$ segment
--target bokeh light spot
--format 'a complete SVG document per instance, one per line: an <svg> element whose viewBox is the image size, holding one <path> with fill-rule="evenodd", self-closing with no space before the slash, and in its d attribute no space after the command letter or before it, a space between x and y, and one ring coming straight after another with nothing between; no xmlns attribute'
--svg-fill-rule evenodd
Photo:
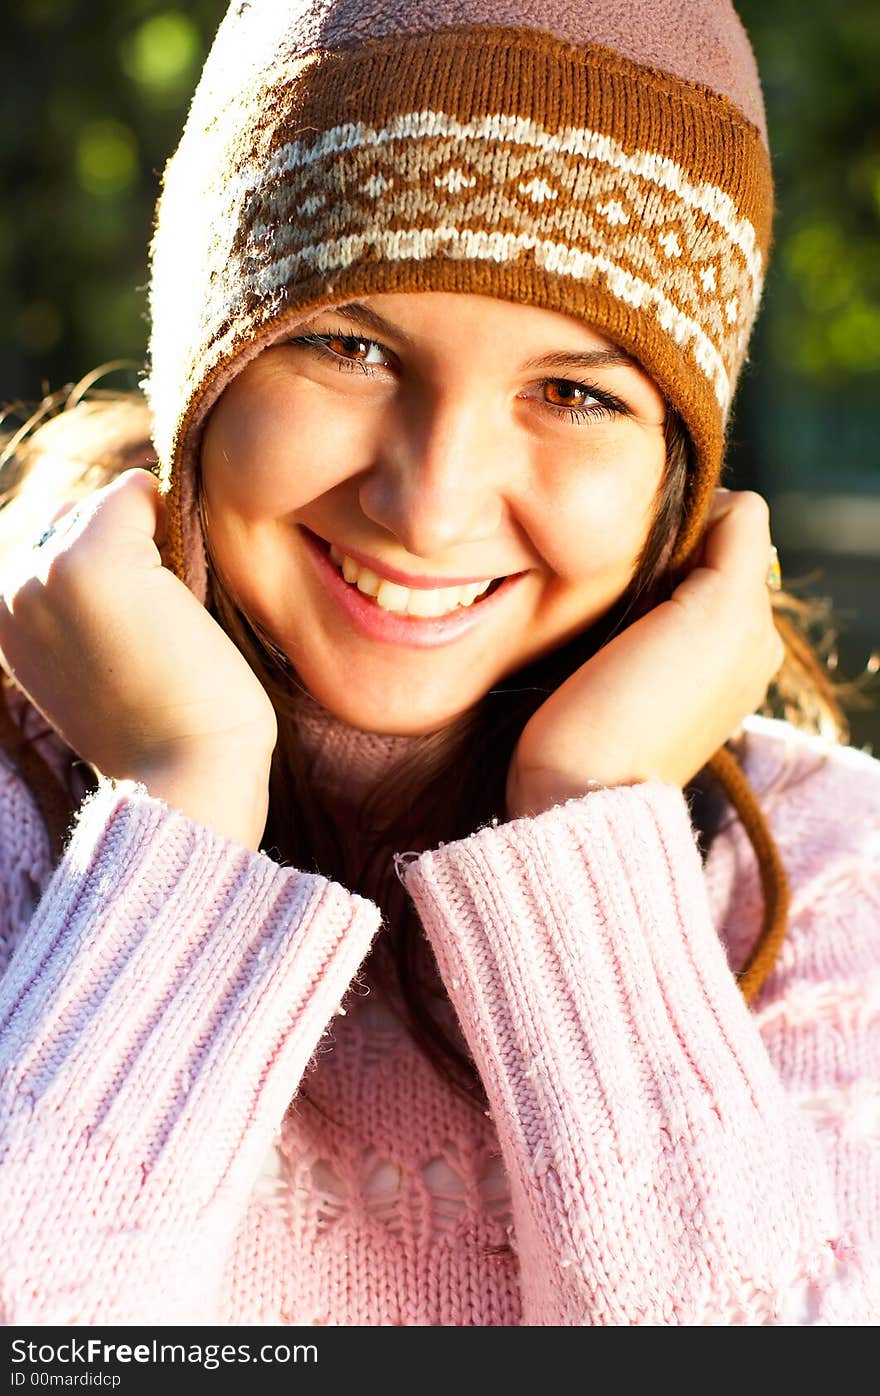
<svg viewBox="0 0 880 1396"><path fill-rule="evenodd" d="M123 67L129 77L154 97L173 97L190 84L201 47L199 33L191 19L178 11L170 11L145 19L121 45L120 56Z"/></svg>
<svg viewBox="0 0 880 1396"><path fill-rule="evenodd" d="M880 309L858 297L833 319L829 328L829 340L832 352L836 361L854 373L875 372L880 368Z"/></svg>
<svg viewBox="0 0 880 1396"><path fill-rule="evenodd" d="M133 132L122 123L114 120L100 120L88 124L81 130L76 147L76 168L80 184L90 194L101 196L113 196L125 192L135 183L138 173L138 156L137 145Z"/></svg>

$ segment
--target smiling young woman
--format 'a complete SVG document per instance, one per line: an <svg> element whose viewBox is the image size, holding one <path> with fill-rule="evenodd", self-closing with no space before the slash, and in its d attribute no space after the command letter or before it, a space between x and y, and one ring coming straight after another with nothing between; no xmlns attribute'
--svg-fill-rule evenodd
<svg viewBox="0 0 880 1396"><path fill-rule="evenodd" d="M876 1323L878 1258L877 1060L879 766L864 754L755 715L771 686L837 719L826 679L774 599L768 509L757 495L720 489L726 423L763 279L773 201L760 89L748 43L728 0L546 3L539 30L509 0L477 0L466 25L444 0L433 10L265 3L230 6L163 185L153 252L151 358L146 401L84 401L19 442L1 525L0 654L6 674L0 801L0 1250L0 1313L11 1323L521 1325Z"/></svg>

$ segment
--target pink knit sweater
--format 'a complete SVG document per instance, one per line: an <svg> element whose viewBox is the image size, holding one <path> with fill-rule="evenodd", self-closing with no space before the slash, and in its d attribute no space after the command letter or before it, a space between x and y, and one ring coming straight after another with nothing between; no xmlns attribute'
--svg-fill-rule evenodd
<svg viewBox="0 0 880 1396"><path fill-rule="evenodd" d="M227 842L132 786L105 786L83 806L62 863L50 879L45 836L30 795L10 769L0 768L0 994L0 1311L9 1324L136 1323L447 1325L875 1324L879 1321L880 1117L880 766L865 755L803 738L782 723L749 722L746 767L761 792L793 884L792 924L781 961L753 1010L745 1007L733 973L757 933L761 903L753 856L738 824L722 829L703 868L682 793L659 784L597 791L536 817L485 828L400 866L492 1107L485 1117L453 1094L415 1049L386 1000L357 976L380 922L376 908L343 888ZM347 781L342 738L324 743Z"/></svg>

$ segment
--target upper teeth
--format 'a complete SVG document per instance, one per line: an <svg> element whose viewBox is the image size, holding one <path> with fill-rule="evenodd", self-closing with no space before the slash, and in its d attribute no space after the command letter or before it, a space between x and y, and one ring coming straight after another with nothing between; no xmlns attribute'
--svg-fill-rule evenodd
<svg viewBox="0 0 880 1396"><path fill-rule="evenodd" d="M459 606L469 606L488 589L493 579L471 583L467 585L436 589L411 589L381 578L372 571L341 552L334 544L330 546L330 556L347 582L355 585L362 593L375 599L381 608L392 612L420 617L438 617L452 612Z"/></svg>

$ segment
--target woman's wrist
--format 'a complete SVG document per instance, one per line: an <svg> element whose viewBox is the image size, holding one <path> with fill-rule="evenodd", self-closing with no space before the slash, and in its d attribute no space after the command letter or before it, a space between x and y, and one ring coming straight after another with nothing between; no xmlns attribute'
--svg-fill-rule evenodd
<svg viewBox="0 0 880 1396"><path fill-rule="evenodd" d="M552 771L533 771L522 777L511 772L507 784L507 819L523 819L532 818L570 800L580 800L598 790L608 790L620 786L644 785L642 779L617 776L601 779L585 776L575 776L572 772Z"/></svg>
<svg viewBox="0 0 880 1396"><path fill-rule="evenodd" d="M606 789L610 785L633 782L606 782L590 779L577 779L557 773L548 772L536 778L525 781L509 781L506 804L508 822L519 818L534 817L554 807L596 791Z"/></svg>
<svg viewBox="0 0 880 1396"><path fill-rule="evenodd" d="M271 754L227 747L219 749L208 748L188 752L184 757L148 763L126 773L126 777L144 786L148 794L215 832L254 851L258 850L265 827L268 810Z"/></svg>

